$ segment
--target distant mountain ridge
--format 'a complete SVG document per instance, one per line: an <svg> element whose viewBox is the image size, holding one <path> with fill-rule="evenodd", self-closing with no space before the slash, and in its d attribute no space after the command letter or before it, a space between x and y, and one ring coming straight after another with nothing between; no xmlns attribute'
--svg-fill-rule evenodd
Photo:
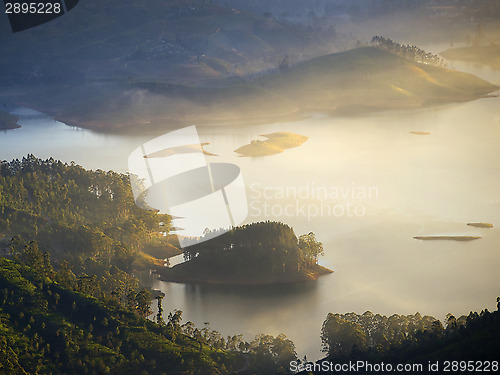
<svg viewBox="0 0 500 375"><path fill-rule="evenodd" d="M109 0L105 2L94 0L81 1L72 12L44 25L12 35L6 17L0 17L0 55L10 57L1 61L0 85L13 84L71 84L104 79L110 80L152 79L156 81L188 83L258 72L277 65L284 56L304 53L308 49L320 48L313 38L301 29L284 25L270 18L235 9L186 0L182 1L168 0L129 1Z"/></svg>

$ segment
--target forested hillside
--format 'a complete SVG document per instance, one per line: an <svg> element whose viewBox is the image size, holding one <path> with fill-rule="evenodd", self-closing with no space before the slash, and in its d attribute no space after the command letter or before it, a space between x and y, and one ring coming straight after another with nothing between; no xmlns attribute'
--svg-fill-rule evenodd
<svg viewBox="0 0 500 375"><path fill-rule="evenodd" d="M111 294L117 287L122 295L138 283L128 272L148 259L141 250L149 246L160 246L166 244L166 239L159 231L168 232L170 223L169 216L142 209L135 205L127 176L112 172L90 171L73 164L69 165L52 159L42 160L30 155L22 159L0 164L0 246L13 256L20 256L26 247L36 248L41 253L48 253L57 268L67 267L79 277L92 277L95 283L96 296L100 293ZM121 284L129 286L119 288Z"/></svg>
<svg viewBox="0 0 500 375"><path fill-rule="evenodd" d="M143 318L150 313L149 308L150 299L142 291L124 301L117 296L96 299L83 292L77 292L72 289L79 288L68 278L65 270L55 272L48 261L42 267L32 267L0 257L0 374L142 374L228 374L240 370L244 373L273 374L284 371L285 365L295 358L294 344L284 336L259 335L252 342L244 342L241 335L223 337L217 332L206 327L199 329L190 322L182 324L182 311L174 310L164 320L161 308L154 322Z"/></svg>
<svg viewBox="0 0 500 375"><path fill-rule="evenodd" d="M221 351L209 348L198 341L181 334L178 324L160 326L144 319L120 306L117 301L102 301L71 291L63 286L66 282L55 282L45 274L5 259L0 259L0 328L2 332L0 344L0 373L36 374L61 373L81 374L104 373L138 374L157 373L180 373L198 368L200 373L213 373L211 369L222 366L225 362L229 368L235 357ZM50 274L57 279L61 276ZM165 371L151 372L156 369Z"/></svg>
<svg viewBox="0 0 500 375"><path fill-rule="evenodd" d="M252 342L245 342L238 332L224 339L218 331L196 327L190 322L182 323L182 311L176 310L163 314L162 294L157 295L159 311L153 321L148 320L152 297L147 290L141 289L131 271L144 256L141 250L150 245L161 246L166 240L158 231L168 231L170 221L168 216L141 209L135 205L127 176L111 172L89 171L73 164L68 165L52 159L42 160L30 155L20 160L0 164L0 249L3 256L0 262L0 374L165 374L227 374L239 369L247 371L274 374L295 356L294 344L284 336L259 335Z"/></svg>

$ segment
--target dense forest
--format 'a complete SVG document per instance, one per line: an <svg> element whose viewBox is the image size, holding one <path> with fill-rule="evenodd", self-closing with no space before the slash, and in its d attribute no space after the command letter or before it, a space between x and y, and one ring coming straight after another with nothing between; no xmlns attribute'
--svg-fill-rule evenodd
<svg viewBox="0 0 500 375"><path fill-rule="evenodd" d="M23 159L0 163L0 246L18 260L26 248L49 254L57 270L67 269L77 275L80 284L93 284L91 295L95 296L116 294L125 299L129 291L137 289L137 280L130 275L130 271L149 260L142 252L145 248L167 246L167 238L161 234L170 230L170 216L139 208L134 202L128 176L111 172L89 171L75 164L65 164L52 159L44 160L29 155ZM312 233L296 237L291 227L281 223L267 222L252 224L236 228L220 236L217 231L206 234L211 240L184 249L185 258L192 260L181 267L189 273L193 273L189 268L193 267L227 275L237 274L253 278L258 277L306 274L312 270L313 275L305 275L306 280L329 271L317 265L317 258L323 251L323 246ZM152 266L154 261L150 260L145 266ZM157 270L164 268L159 264Z"/></svg>
<svg viewBox="0 0 500 375"><path fill-rule="evenodd" d="M52 159L44 160L29 155L23 159L0 163L0 248L18 258L27 246L48 254L57 269L67 269L77 275L79 279L93 282L93 295L119 293L124 299L129 291L137 287L137 280L129 274L131 270L152 261L140 251L148 247L166 245L166 239L159 231L168 232L171 217L137 207L134 202L128 176L111 172L89 171L75 164L66 164Z"/></svg>
<svg viewBox="0 0 500 375"><path fill-rule="evenodd" d="M151 312L142 292L136 294L135 299L121 300L116 296L97 299L75 289L74 280L66 270L54 271L48 258L29 266L36 249L26 248L20 257L26 261L17 262L1 258L0 266L0 374L210 374L271 374L290 373L290 361L304 365L313 364L297 360L293 343L284 336L259 335L252 342L244 342L241 335L224 337L207 327L197 328L190 322L182 324L182 312L177 310L168 314L167 320L162 317L163 311L160 307L154 322L143 318ZM323 325L321 339L330 361L366 360L375 363L421 363L428 360L497 360L500 344L500 312L491 313L485 310L480 313L471 313L456 319L452 314L447 315L446 328L435 318L418 314L405 316L395 315L389 317L369 312L362 314L329 314ZM157 300L161 307L161 296Z"/></svg>
<svg viewBox="0 0 500 375"><path fill-rule="evenodd" d="M446 317L445 324L431 316L423 316L418 313L411 315L393 315L388 317L368 311L361 315L353 313L343 314L329 314L323 324L321 334L323 350L327 355L326 359L332 363L345 363L349 361L359 361L363 363L393 365L403 364L408 366L426 364L415 373L447 373L443 366L449 361L450 365L449 372L474 373L471 367L480 369L476 371L497 372L499 368L500 338L500 296L497 300L498 311L491 313L486 309L480 312L470 312L468 316L455 317L451 312ZM323 373L318 363L315 370L313 363L301 362L301 369L311 369L316 374ZM441 365L433 369L428 368L429 363ZM360 373L372 373L366 367Z"/></svg>
<svg viewBox="0 0 500 375"><path fill-rule="evenodd" d="M470 312L468 316L463 315L457 318L451 313L447 314L444 327L440 320L430 316L422 316L418 313L411 315L399 315L395 314L389 317L378 314L374 314L368 311L361 315L353 313L345 314L329 314L322 327L322 339L323 347L329 357L333 358L363 353L366 357L401 358L427 357L431 352L433 358L454 359L463 360L468 358L477 359L497 359L500 347L500 312L491 313L486 309L480 312Z"/></svg>
<svg viewBox="0 0 500 375"><path fill-rule="evenodd" d="M331 271L317 264L318 256L323 254L323 245L316 238L313 232L297 237L292 228L283 223L267 221L249 224L234 228L227 232L211 231L204 235L210 239L183 249L186 262L169 269L162 271L164 279L176 280L241 283L246 284L259 284L313 280L322 274L331 273Z"/></svg>
<svg viewBox="0 0 500 375"><path fill-rule="evenodd" d="M268 374L285 373L289 362L296 358L294 344L284 336L259 335L252 342L244 342L241 335L223 337L217 331L206 328L197 328L190 322L182 324L182 311L176 310L168 314L167 320L163 318L163 309L159 309L154 322L144 318L151 313L149 309L150 299L146 292L132 293L125 301L116 296L96 298L90 296L89 291L80 288L64 269L59 272L53 270L49 260L45 260L38 266L31 264L30 259L33 249L25 249L26 262L20 263L0 257L0 374L189 374L227 374L239 370L243 374ZM161 308L161 295L157 301Z"/></svg>
<svg viewBox="0 0 500 375"><path fill-rule="evenodd" d="M0 249L6 257L0 259L0 374L164 374L227 374L239 369L252 373L271 373L284 372L285 364L295 357L294 344L284 336L259 335L252 342L245 342L239 334L225 338L218 332L207 327L197 328L190 322L182 324L182 311L174 310L163 319L162 295L157 295L158 313L151 322L151 293L139 288L138 281L131 273L134 268L151 265L141 250L149 246L161 246L166 240L159 232L168 232L171 223L168 216L141 209L135 205L127 176L111 172L89 171L75 164L65 164L52 159L42 160L30 155L22 159L0 163Z"/></svg>
<svg viewBox="0 0 500 375"><path fill-rule="evenodd" d="M152 318L150 292L139 287L137 279L130 274L144 256L141 249L166 242L165 237L157 233L168 231L170 224L169 217L156 212L139 209L134 203L127 176L104 171L87 171L79 166L52 160L41 160L30 155L24 159L0 163L0 248L4 256L0 260L0 374L230 374L283 374L291 372L290 361L304 365L312 363L297 360L294 343L284 335L273 336L262 333L249 342L237 334L225 337L207 326L197 327L191 322L182 323L182 311L176 310L163 314L162 300L170 296L157 295L158 313ZM418 314L385 316L371 313L329 314L323 324L320 339L328 359L334 361L362 360L391 363L420 363L431 360L497 360L500 347L500 313L484 311L457 318L449 314L444 325L435 318ZM170 269L205 270L204 278L218 273L234 279L235 275L268 281L299 274L311 276L323 247L313 233L296 237L292 228L282 223L264 222L238 227L219 236L217 232L206 233L212 239L184 249L187 262Z"/></svg>

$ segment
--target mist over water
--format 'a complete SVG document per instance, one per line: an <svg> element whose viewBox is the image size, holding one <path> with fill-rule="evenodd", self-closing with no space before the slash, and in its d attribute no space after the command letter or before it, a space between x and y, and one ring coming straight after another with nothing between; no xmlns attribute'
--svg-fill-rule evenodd
<svg viewBox="0 0 500 375"><path fill-rule="evenodd" d="M329 312L363 312L367 310L383 314L412 314L418 311L442 319L450 311L456 316L487 307L493 309L500 278L498 271L500 234L500 111L499 98L483 98L475 101L413 111L383 112L362 117L330 118L315 114L301 122L239 127L208 127L198 124L201 142L211 142L205 149L220 156L206 158L211 162L230 162L240 166L247 189L250 214L246 221L277 220L290 224L298 235L312 231L324 245L325 255L319 262L334 270L333 274L320 277L316 282L292 285L239 287L234 286L187 285L162 282L144 275L145 281L166 293L164 311L184 310L183 318L200 326L207 322L224 335L244 333L247 341L259 333L286 334L296 345L299 356L306 354L310 360L319 358L321 324ZM73 161L87 168L126 172L128 154L151 137L106 135L66 126L25 109L16 110L23 128L0 133L0 159L10 160L31 153L43 158L53 157L68 162ZM263 135L284 130L310 137L303 145L272 156L257 158L239 157L232 151ZM417 235L478 235L484 238L468 242L414 240ZM493 229L468 227L467 222L487 222L495 224ZM498 73L485 70L482 77L499 84ZM360 207L356 214L349 215L347 207ZM427 135L411 134L412 131L431 133ZM329 191L327 200L322 194Z"/></svg>
<svg viewBox="0 0 500 375"><path fill-rule="evenodd" d="M310 359L319 357L319 329L328 312L363 312L367 310L388 315L422 313L442 319L449 312L459 315L487 307L493 310L499 278L496 268L500 258L497 247L500 236L498 229L483 229L466 226L469 221L499 223L500 157L497 152L500 139L497 97L464 104L456 104L413 112L381 113L365 118L318 118L300 123L277 124L245 130L246 137L238 130L225 135L206 135L217 154L227 143L227 149L257 139L257 135L285 130L309 136L309 140L300 147L268 158L238 159L249 193L250 216L247 221L278 220L291 224L297 235L314 231L325 247L325 255L319 262L336 272L306 286L246 287L189 287L154 281L154 286L168 292L179 289L192 298L183 302L187 319L210 321L213 327L227 333L226 326L246 327L247 338L258 332L285 333L296 343L299 354L307 354ZM313 198L322 188L347 191L374 188L379 192L358 200L351 196L325 201ZM412 238L419 235L478 235L483 239L466 243L453 241L419 241ZM348 204L363 206L365 212L361 216L330 213L326 216L318 214L325 205L347 207ZM293 215L272 215L284 211L288 205ZM427 131L430 135L414 135L409 131ZM304 193L298 200L290 187L295 187L297 194ZM299 210L304 205L311 218ZM266 202L269 206L267 214L263 211ZM164 307L173 309L172 301Z"/></svg>

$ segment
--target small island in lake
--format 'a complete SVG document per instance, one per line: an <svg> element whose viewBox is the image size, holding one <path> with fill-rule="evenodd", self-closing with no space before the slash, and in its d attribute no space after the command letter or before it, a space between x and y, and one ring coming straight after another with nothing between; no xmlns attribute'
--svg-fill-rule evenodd
<svg viewBox="0 0 500 375"><path fill-rule="evenodd" d="M317 279L321 275L334 272L317 264L317 257L323 254L323 248L322 243L317 241L313 232L296 237L292 228L282 223L274 222L260 222L234 228L230 231L206 241L183 249L186 261L171 268L166 268L157 270L163 280L177 282L199 282L216 284L261 285L310 281ZM213 237L217 233L212 232L208 234Z"/></svg>
<svg viewBox="0 0 500 375"><path fill-rule="evenodd" d="M485 223L479 222L477 223L467 223L468 226L470 226L482 228L493 228L493 224L489 223Z"/></svg>
<svg viewBox="0 0 500 375"><path fill-rule="evenodd" d="M417 236L413 237L414 239L421 240L444 240L465 241L469 241L479 239L483 237L477 236L470 236L462 235L454 236L440 235L438 236Z"/></svg>
<svg viewBox="0 0 500 375"><path fill-rule="evenodd" d="M235 152L241 154L240 156L252 156L250 157L266 156L284 152L284 150L302 145L309 137L289 132L277 132L275 133L260 135L268 140L254 140L249 144L236 149Z"/></svg>

